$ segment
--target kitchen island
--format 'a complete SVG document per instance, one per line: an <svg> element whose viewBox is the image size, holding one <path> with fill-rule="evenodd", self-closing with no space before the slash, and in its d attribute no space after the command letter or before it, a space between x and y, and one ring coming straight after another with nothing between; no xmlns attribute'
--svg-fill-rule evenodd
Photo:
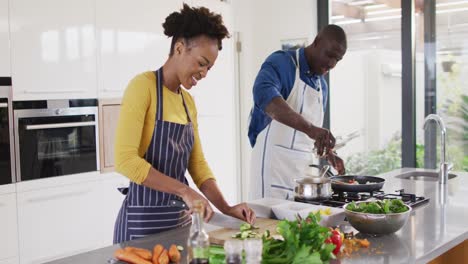
<svg viewBox="0 0 468 264"><path fill-rule="evenodd" d="M408 180L394 177L405 172L412 171L426 171L421 169L409 169L405 168L392 171L378 176L385 178L386 182L383 188L385 192L392 193L402 188L408 193L412 193L429 198L429 202L415 208L411 213L409 220L402 229L392 235L378 236L363 236L371 242L369 249L362 249L349 256L341 258L331 263L426 263L435 259L458 245L465 248L463 255L459 255L456 263L468 263L467 249L468 229L468 172L453 172L457 177L450 179L448 184L444 186L432 181ZM123 243L50 262L55 264L64 263L70 264L87 263L107 263L116 249L126 246L132 246L151 249L156 243L160 243L167 247L171 244L185 245L190 228L186 227L178 230L174 230ZM339 226L347 232L354 230L348 223ZM185 257L185 250L182 255Z"/></svg>

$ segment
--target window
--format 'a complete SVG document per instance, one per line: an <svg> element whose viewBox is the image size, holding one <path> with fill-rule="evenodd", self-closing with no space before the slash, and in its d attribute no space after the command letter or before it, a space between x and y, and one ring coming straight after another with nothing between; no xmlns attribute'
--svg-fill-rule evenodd
<svg viewBox="0 0 468 264"><path fill-rule="evenodd" d="M429 61L435 64L435 74L424 70L423 59L416 64L418 75L416 76L417 92L417 167L437 168L440 160L440 130L436 126L430 127L433 134L433 140L425 141L425 136L430 136L421 131L425 114L425 103L432 102L432 113L436 113L443 118L446 128L446 141L448 161L454 165L454 170L461 171L468 171L468 1L452 0L435 0L435 42L431 42L426 39L416 38L417 48L417 57L423 57L425 48L430 48L435 44L435 61ZM425 91L425 75L432 75L435 79L435 91ZM437 149L432 150L436 153L434 158L425 157L425 144L434 144L437 139ZM419 23L416 27L418 36L424 33L424 23ZM423 14L429 17L430 14Z"/></svg>
<svg viewBox="0 0 468 264"><path fill-rule="evenodd" d="M331 131L342 140L349 140L343 148L338 150L338 154L344 159L348 174L362 174L373 175L386 172L401 167L401 151L402 119L401 108L402 98L401 27L401 7L393 5L398 1L389 1L387 5L382 1L348 1L332 0L330 6L332 15L329 23L340 25L345 30L348 41L348 49L343 59L330 74L330 119Z"/></svg>

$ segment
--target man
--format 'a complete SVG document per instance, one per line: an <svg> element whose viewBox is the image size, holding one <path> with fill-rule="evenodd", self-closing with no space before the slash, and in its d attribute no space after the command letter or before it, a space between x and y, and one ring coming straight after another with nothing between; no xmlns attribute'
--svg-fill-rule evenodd
<svg viewBox="0 0 468 264"><path fill-rule="evenodd" d="M347 46L345 33L341 27L334 25L328 25L318 34L311 45L294 51L277 51L270 55L263 64L256 78L253 89L254 106L251 112L248 136L253 149L251 166L250 199L254 199L262 197L289 198L293 193L294 183L293 179L305 176L305 170L312 161L312 153L316 152L319 156L325 156L330 164L342 175L345 171L343 161L332 151L336 140L331 133L326 129L321 128L328 94L328 88L323 76L337 64L345 54Z"/></svg>

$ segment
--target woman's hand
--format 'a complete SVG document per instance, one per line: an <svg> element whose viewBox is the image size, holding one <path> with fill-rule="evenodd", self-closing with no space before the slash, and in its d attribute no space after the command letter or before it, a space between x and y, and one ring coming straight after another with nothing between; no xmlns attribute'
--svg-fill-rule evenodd
<svg viewBox="0 0 468 264"><path fill-rule="evenodd" d="M204 216L204 221L207 222L210 220L213 215L213 210L210 204L207 199L189 187L187 187L187 188L181 196L181 197L186 204L189 208L189 213L192 213L193 207L193 202L196 200L201 200L203 204L205 209Z"/></svg>
<svg viewBox="0 0 468 264"><path fill-rule="evenodd" d="M345 173L345 168L343 160L332 151L330 151L327 155L327 159L328 163L332 166L337 170L339 175L344 175Z"/></svg>
<svg viewBox="0 0 468 264"><path fill-rule="evenodd" d="M223 213L242 220L250 224L254 224L256 219L256 217L255 213L252 209L248 207L246 203L241 203L234 206L230 207L224 212Z"/></svg>

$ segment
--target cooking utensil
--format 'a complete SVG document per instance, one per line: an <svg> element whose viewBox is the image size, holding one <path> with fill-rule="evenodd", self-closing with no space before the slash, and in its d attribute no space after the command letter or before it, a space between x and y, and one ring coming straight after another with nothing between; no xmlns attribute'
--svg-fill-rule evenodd
<svg viewBox="0 0 468 264"><path fill-rule="evenodd" d="M232 229L239 229L241 224L245 223L245 222L241 220L218 212L214 212L212 217L208 223L217 226ZM189 209L189 208L184 201L178 200L170 200L169 203L170 206L179 208L184 209Z"/></svg>
<svg viewBox="0 0 468 264"><path fill-rule="evenodd" d="M232 229L239 230L241 224L245 223L247 223L239 219L227 215L221 214L223 213L214 212L213 216L212 217L208 223L217 226Z"/></svg>
<svg viewBox="0 0 468 264"><path fill-rule="evenodd" d="M321 166L314 164L310 164L309 167L309 171L308 169L307 172L309 175L313 175L312 170L310 168L315 168L319 169L319 174L320 176L320 171L322 171L322 169L326 166L328 166L328 165ZM335 176L331 170L331 168L329 165L328 169L326 172L326 174L328 178Z"/></svg>
<svg viewBox="0 0 468 264"><path fill-rule="evenodd" d="M410 213L412 209L408 205L404 205L409 209L406 211L401 213L383 214L376 214L356 212L351 211L347 209L349 203L344 206L345 211L345 215L350 224L356 229L362 233L371 234L378 234L380 235L393 233L397 231L403 227L407 221L409 217ZM362 203L367 203L367 201L362 201L358 202L354 202L357 204Z"/></svg>
<svg viewBox="0 0 468 264"><path fill-rule="evenodd" d="M324 178L324 177L327 173L330 168L330 166L328 165L324 165L320 171L319 174L319 178Z"/></svg>
<svg viewBox="0 0 468 264"><path fill-rule="evenodd" d="M331 182L331 187L334 191L339 192L371 192L380 190L383 186L385 182L385 179L379 177L369 176L363 176L349 175L347 176L334 176L330 178ZM354 182L355 181L360 184L352 184L349 182Z"/></svg>
<svg viewBox="0 0 468 264"><path fill-rule="evenodd" d="M170 200L169 202L169 206L178 208L187 210L189 209L185 202L180 200L177 200L173 199L175 200Z"/></svg>
<svg viewBox="0 0 468 264"><path fill-rule="evenodd" d="M360 136L360 132L361 131L357 130L349 134L344 137L338 136L335 138L336 140L334 148L334 150L337 150L343 147L350 141L355 138L359 137Z"/></svg>
<svg viewBox="0 0 468 264"><path fill-rule="evenodd" d="M322 200L330 198L332 195L331 183L330 179L326 178L312 177L305 177L303 178L295 179L296 184L295 189L295 194L298 198L306 200Z"/></svg>

